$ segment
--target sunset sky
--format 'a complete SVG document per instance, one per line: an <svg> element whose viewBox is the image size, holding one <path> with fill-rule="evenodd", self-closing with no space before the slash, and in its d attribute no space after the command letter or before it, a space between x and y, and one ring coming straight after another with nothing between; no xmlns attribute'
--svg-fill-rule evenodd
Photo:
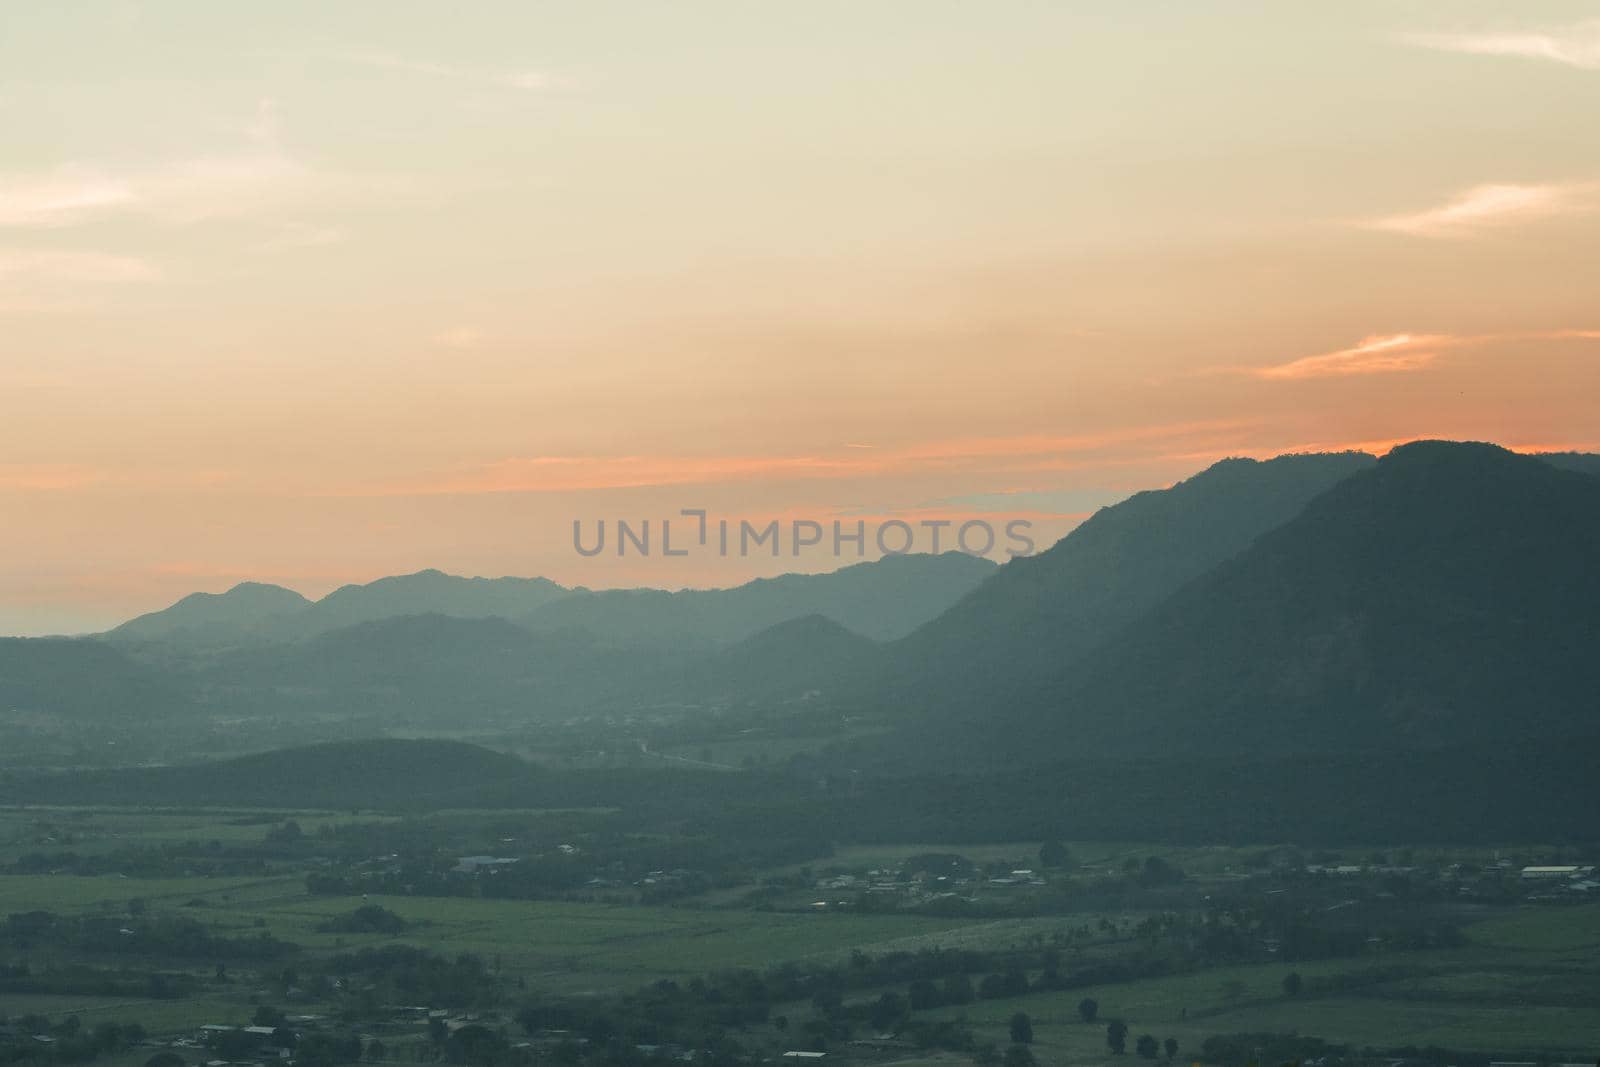
<svg viewBox="0 0 1600 1067"><path fill-rule="evenodd" d="M1593 3L957 2L890 0L222 4L131 2L8 5L0 33L0 633L82 632L249 578L307 592L431 566L462 574L541 575L587 585L730 585L757 574L833 568L835 559L582 559L572 550L572 520L661 518L695 506L726 517L1030 516L1054 538L1095 507L1184 476L1219 458L1446 437L1600 451L1600 8Z"/></svg>

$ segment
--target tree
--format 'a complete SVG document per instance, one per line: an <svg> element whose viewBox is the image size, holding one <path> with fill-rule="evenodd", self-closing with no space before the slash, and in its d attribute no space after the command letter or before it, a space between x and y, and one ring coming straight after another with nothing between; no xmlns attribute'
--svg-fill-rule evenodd
<svg viewBox="0 0 1600 1067"><path fill-rule="evenodd" d="M1178 1041L1172 1037L1167 1037L1164 1042L1164 1049L1166 1057L1169 1061L1174 1059L1179 1047Z"/></svg>
<svg viewBox="0 0 1600 1067"><path fill-rule="evenodd" d="M1052 948L1045 951L1043 955L1043 963L1042 972L1039 982L1040 987L1047 989L1053 989L1058 987L1061 981L1060 970L1061 954L1058 949Z"/></svg>
<svg viewBox="0 0 1600 1067"><path fill-rule="evenodd" d="M1139 1037L1136 1044L1136 1052L1140 1058L1153 1060L1157 1057L1159 1046L1156 1038L1148 1033Z"/></svg>
<svg viewBox="0 0 1600 1067"><path fill-rule="evenodd" d="M97 1052L109 1053L119 1051L129 1043L124 1036L122 1028L118 1024L110 1022L102 1022L95 1026L93 1032L93 1044Z"/></svg>
<svg viewBox="0 0 1600 1067"><path fill-rule="evenodd" d="M1009 995L1005 976L998 974L988 974L979 982L977 994L980 999L997 999Z"/></svg>
<svg viewBox="0 0 1600 1067"><path fill-rule="evenodd" d="M1086 997L1079 1002L1077 1010L1084 1023L1094 1023L1098 1013L1098 1004L1096 1000Z"/></svg>
<svg viewBox="0 0 1600 1067"><path fill-rule="evenodd" d="M1301 975L1297 972L1290 972L1282 979L1282 988L1285 994L1290 997L1297 997L1301 991L1303 983Z"/></svg>
<svg viewBox="0 0 1600 1067"><path fill-rule="evenodd" d="M1031 1020L1028 1014L1023 1012L1017 1012L1010 1018L1009 1031L1011 1040L1014 1044L1023 1045L1032 1044L1034 1038Z"/></svg>
<svg viewBox="0 0 1600 1067"><path fill-rule="evenodd" d="M1124 1054L1126 1050L1126 1039L1128 1031L1127 1025L1122 1020L1113 1020L1107 1024L1106 1041L1108 1046L1113 1053L1120 1055Z"/></svg>
<svg viewBox="0 0 1600 1067"><path fill-rule="evenodd" d="M1039 851L1039 866L1044 869L1059 869L1067 867L1070 861L1070 852L1065 844L1058 840L1052 839L1042 844Z"/></svg>
<svg viewBox="0 0 1600 1067"><path fill-rule="evenodd" d="M813 1009L818 1015L830 1018L840 1013L843 1003L842 993L839 989L830 987L819 990L813 995L812 1002Z"/></svg>
<svg viewBox="0 0 1600 1067"><path fill-rule="evenodd" d="M962 1005L972 1003L975 998L975 992L970 978L964 973L956 973L947 976L943 983L943 996L946 1003L956 1005Z"/></svg>
<svg viewBox="0 0 1600 1067"><path fill-rule="evenodd" d="M870 1010L869 1020L874 1029L880 1032L889 1031L907 1012L906 999L898 993L892 991L883 993Z"/></svg>
<svg viewBox="0 0 1600 1067"><path fill-rule="evenodd" d="M261 1005L256 1008L252 1018L252 1025L277 1028L285 1024L286 1017L284 1012L270 1005Z"/></svg>
<svg viewBox="0 0 1600 1067"><path fill-rule="evenodd" d="M1139 872L1139 881L1146 886L1159 886L1173 884L1183 881L1185 876L1183 871L1159 857L1148 857Z"/></svg>
<svg viewBox="0 0 1600 1067"><path fill-rule="evenodd" d="M931 981L927 979L919 979L912 982L908 988L909 1003L912 1010L925 1010L940 1006L941 1000L938 987Z"/></svg>
<svg viewBox="0 0 1600 1067"><path fill-rule="evenodd" d="M1002 1062L1004 1067L1035 1067L1037 1062L1031 1050L1024 1045L1014 1045L1007 1049Z"/></svg>

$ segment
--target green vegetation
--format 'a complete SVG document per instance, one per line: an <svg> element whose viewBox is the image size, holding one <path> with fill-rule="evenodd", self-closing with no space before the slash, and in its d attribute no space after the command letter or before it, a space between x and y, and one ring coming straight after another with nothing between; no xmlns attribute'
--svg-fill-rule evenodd
<svg viewBox="0 0 1600 1067"><path fill-rule="evenodd" d="M34 1028L135 1022L164 1041L212 1022L243 1026L273 1010L328 1020L290 1025L317 1037L311 1055L339 1058L345 1026L382 1024L386 1053L433 1046L425 1025L390 1006L424 1005L492 1020L472 1055L511 1057L519 1040L558 1042L557 1031L687 1047L727 1040L732 1048L829 1047L837 1057L880 1040L905 1063L925 1062L935 1049L962 1062L1110 1063L1119 1036L1129 1058L1230 1060L1238 1047L1275 1047L1276 1035L1297 1034L1353 1049L1450 1048L1472 1056L1576 1055L1600 1037L1600 905L1548 903L1472 848L1341 849L1178 848L1056 840L1045 851L1060 868L1019 879L1012 872L1038 860L1040 844L851 846L819 860L751 866L738 875L746 888L688 890L663 907L629 877L583 898L502 898L497 880L515 866L450 875L425 892L312 892L307 883L336 856L385 857L392 845L466 855L495 846L516 853L548 848L567 863L624 864L629 848L653 859L663 842L646 837L603 845L610 812L441 813L417 820L297 812L292 820L243 812L15 811L0 816L0 844L14 865L46 836L114 863L127 858L130 841L186 864L190 848L222 858L260 851L260 875L156 878L41 873L0 875L0 984L5 1014ZM937 879L960 879L970 914L939 914ZM1573 858L1560 848L1513 849L1518 862ZM94 1055L115 1067L138 1067L109 1052ZM1306 873L1343 866L1362 875Z"/></svg>

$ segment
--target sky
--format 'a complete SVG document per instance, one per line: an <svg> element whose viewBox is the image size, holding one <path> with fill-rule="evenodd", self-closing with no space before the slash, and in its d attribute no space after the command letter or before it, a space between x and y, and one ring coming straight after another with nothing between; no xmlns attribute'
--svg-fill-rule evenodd
<svg viewBox="0 0 1600 1067"><path fill-rule="evenodd" d="M682 516L847 524L889 522L1029 520L1042 548L1100 505L1182 478L1220 458L1458 437L1529 449L1600 449L1600 8L1591 3L962 2L890 0L224 4L107 2L8 8L0 40L0 634L80 633L247 579L308 593L428 567L472 575L540 575L592 586L725 586L762 574L838 567L832 551L676 556L575 552L572 526Z"/></svg>

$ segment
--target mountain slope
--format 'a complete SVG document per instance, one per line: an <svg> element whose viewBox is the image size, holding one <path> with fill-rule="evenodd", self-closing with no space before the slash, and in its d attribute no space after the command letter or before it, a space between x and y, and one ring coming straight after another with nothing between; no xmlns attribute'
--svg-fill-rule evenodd
<svg viewBox="0 0 1600 1067"><path fill-rule="evenodd" d="M285 713L372 717L372 723L413 722L466 728L495 720L528 721L552 714L586 708L611 693L632 691L661 670L659 657L601 646L585 633L565 632L536 635L501 618L459 618L435 613L382 619L333 630L300 641L236 650L199 668L215 704L225 709L271 708Z"/></svg>
<svg viewBox="0 0 1600 1067"><path fill-rule="evenodd" d="M1600 454L1573 452L1563 452L1561 453L1539 453L1536 457L1558 468L1600 476Z"/></svg>
<svg viewBox="0 0 1600 1067"><path fill-rule="evenodd" d="M1419 442L1396 449L1370 470L1344 480L1238 558L1188 586L1104 650L1081 677L1062 672L1024 697L984 731L1004 758L1114 754L1259 754L1415 747L1583 734L1597 727L1600 660L1593 652L1600 629L1600 481L1489 445Z"/></svg>
<svg viewBox="0 0 1600 1067"><path fill-rule="evenodd" d="M910 554L856 564L829 573L758 579L730 589L667 591L657 590L576 591L572 596L550 603L519 620L536 631L577 627L606 640L633 645L720 645L739 641L778 623L817 614L871 640L888 640L905 635L939 614L995 572L996 565L985 559L951 551L940 555Z"/></svg>
<svg viewBox="0 0 1600 1067"><path fill-rule="evenodd" d="M161 719L192 710L191 695L185 682L168 672L137 662L118 649L95 639L42 638L38 639L0 638L0 713L16 712L57 716L68 722L122 722Z"/></svg>
<svg viewBox="0 0 1600 1067"><path fill-rule="evenodd" d="M137 617L111 630L106 638L119 643L161 641L213 646L243 639L284 618L304 610L311 602L293 590L270 584L243 582L220 594L198 592L185 597L166 609Z"/></svg>
<svg viewBox="0 0 1600 1067"><path fill-rule="evenodd" d="M1042 554L1013 560L952 608L888 650L859 692L862 704L920 712L941 708L959 711L1001 704L1059 674L1188 582L1249 547L1256 538L1289 520L1326 489L1376 462L1364 453L1283 456L1269 461L1227 459L1168 489L1143 492L1100 511Z"/></svg>

